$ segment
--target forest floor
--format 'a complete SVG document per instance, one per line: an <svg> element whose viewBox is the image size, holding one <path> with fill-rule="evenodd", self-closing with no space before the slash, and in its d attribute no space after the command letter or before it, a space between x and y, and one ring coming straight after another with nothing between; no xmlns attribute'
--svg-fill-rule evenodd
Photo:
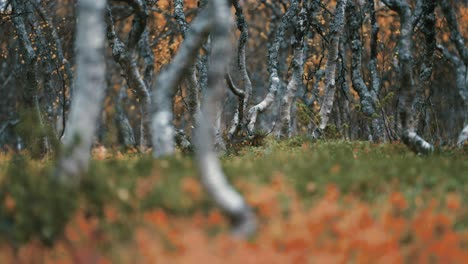
<svg viewBox="0 0 468 264"><path fill-rule="evenodd" d="M131 151L124 153L99 147L94 149L90 172L84 178L80 190L68 190L50 181L54 159L33 161L22 155L0 154L0 263L464 263L468 263L468 150L445 149L427 157L414 155L401 144L379 145L365 142L327 141L314 142L300 138L280 142L267 138L260 147L248 146L231 150L221 158L226 175L254 208L258 216L259 226L258 232L246 241L229 237L229 222L208 198L198 180L192 155L179 153L171 158L153 160L149 154L140 154Z"/></svg>

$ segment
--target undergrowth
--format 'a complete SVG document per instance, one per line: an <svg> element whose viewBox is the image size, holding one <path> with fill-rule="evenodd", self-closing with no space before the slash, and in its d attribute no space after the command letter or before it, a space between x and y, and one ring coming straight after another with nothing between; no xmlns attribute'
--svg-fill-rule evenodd
<svg viewBox="0 0 468 264"><path fill-rule="evenodd" d="M465 150L444 149L427 158L415 155L400 144L379 145L365 142L331 141L312 141L303 137L280 141L267 137L258 146L239 146L221 157L224 170L229 179L245 196L260 217L260 232L250 243L257 245L268 238L276 250L288 248L293 244L292 248L313 247L318 242L299 237L297 241L287 241L291 236L280 238L294 217L304 218L304 229L316 220L313 212L338 207L337 219L359 208L368 212L359 214L369 226L381 232L390 232L381 219L395 206L401 206L393 221L404 221L405 229L386 237L397 247L407 245L414 247L421 239L410 226L424 213L438 217L440 211L445 218L443 228L464 234L468 227L468 212L462 205L468 203L468 159ZM169 158L153 160L149 154L125 153L98 147L93 150L93 161L78 190L68 189L55 183L50 176L54 163L52 159L33 160L26 155L0 154L0 226L1 238L0 255L22 258L21 253L9 253L8 248L25 249L32 247L47 252L66 251L69 258L75 260L84 254L73 250L94 244L93 254L116 259L115 247L123 247L123 252L140 252L144 246L138 244L141 239L161 244L161 250L180 253L182 243L177 235L187 228L196 236L219 237L228 232L226 221L205 194L198 180L193 157L179 153ZM344 234L326 237L325 241L350 241ZM327 208L324 204L332 191L338 196ZM332 227L333 221L316 231L321 234ZM415 257L407 252L403 254L397 250L403 259ZM328 219L323 219L315 224L323 226ZM149 226L155 236L148 239ZM419 254L419 249L413 249L412 254Z"/></svg>

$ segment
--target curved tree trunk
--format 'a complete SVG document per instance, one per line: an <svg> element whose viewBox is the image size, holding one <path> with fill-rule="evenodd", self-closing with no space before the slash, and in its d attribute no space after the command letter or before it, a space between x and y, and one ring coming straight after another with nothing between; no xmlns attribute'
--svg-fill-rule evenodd
<svg viewBox="0 0 468 264"><path fill-rule="evenodd" d="M149 113L151 106L151 98L149 90L138 68L136 58L136 50L138 43L141 38L144 31L145 31L148 13L147 12L146 4L140 0L127 0L128 4L133 7L136 13L131 30L129 34L127 44L120 40L115 31L111 12L108 9L108 21L107 36L110 43L115 61L121 66L128 86L131 90L135 92L139 100L140 104L141 121L140 128L140 137L139 144L141 150L145 150L149 145L150 118Z"/></svg>
<svg viewBox="0 0 468 264"><path fill-rule="evenodd" d="M282 17L279 25L276 32L275 38L269 49L269 55L268 64L270 75L270 85L266 97L259 103L249 109L247 118L248 124L247 128L249 133L252 134L254 131L255 125L257 120L258 114L263 112L270 107L270 106L275 100L278 91L280 86L280 79L278 75L278 57L279 49L281 44L284 40L284 34L287 27L297 13L299 9L299 0L291 0L290 5L288 9Z"/></svg>
<svg viewBox="0 0 468 264"><path fill-rule="evenodd" d="M370 121L372 130L370 134L374 141L380 141L383 137L382 126L380 116L377 111L379 103L378 102L378 96L374 89L369 88L366 84L362 76L361 70L362 68L362 43L360 37L360 29L362 25L362 21L360 21L361 16L359 14L355 4L351 1L347 4L347 18L350 32L352 55L352 84L354 89L358 92L360 99L362 111ZM371 69L371 76L373 75L372 71L376 69ZM371 68L377 68L374 64ZM376 79L371 81L377 81ZM373 78L378 78L374 76Z"/></svg>
<svg viewBox="0 0 468 264"><path fill-rule="evenodd" d="M231 52L229 36L230 20L230 15L228 7L224 0L212 0L210 8L213 26L211 33L213 43L212 44L211 61L208 73L208 85L206 93L203 99L202 110L199 116L197 129L195 134L198 165L201 175L203 184L218 205L230 216L233 221L234 227L233 234L243 237L250 235L255 231L256 225L255 218L252 211L241 196L227 181L225 176L222 171L219 160L213 150L212 145L213 139L210 125L216 118L216 105L221 99L223 83L223 77L227 68L227 64L226 55Z"/></svg>
<svg viewBox="0 0 468 264"><path fill-rule="evenodd" d="M460 32L456 16L452 7L447 0L440 0L441 7L449 26L452 41L458 51L459 57L451 53L443 47L439 46L443 53L452 63L456 69L456 85L460 95L464 102L465 106L465 114L464 112L465 126L458 137L457 144L459 147L463 146L464 142L468 140L468 48L465 44L464 39Z"/></svg>
<svg viewBox="0 0 468 264"><path fill-rule="evenodd" d="M401 81L400 86L401 91L397 108L402 128L401 137L404 143L412 150L417 153L426 154L433 152L433 146L416 134L413 122L412 101L415 95L412 68L412 31L413 33L411 16L412 12L407 0L392 0L390 1L384 1L389 7L391 9L398 13L400 20L400 33L398 47L398 53L400 76Z"/></svg>
<svg viewBox="0 0 468 264"><path fill-rule="evenodd" d="M244 112L248 105L250 98L252 94L252 84L247 70L246 59L246 45L249 37L248 32L248 27L243 11L242 7L238 0L234 0L233 4L236 11L236 19L237 27L240 32L240 35L238 43L238 47L237 60L238 68L242 77L243 84L244 88L243 90L238 90L233 83L230 76L227 77L227 81L230 88L237 97L238 95L238 108L237 108L231 123L231 126L228 132L228 137L231 138L237 133L241 130L242 125L244 116Z"/></svg>
<svg viewBox="0 0 468 264"><path fill-rule="evenodd" d="M153 156L158 157L167 155L171 155L175 152L174 129L172 122L173 117L172 108L172 99L180 82L183 78L191 65L193 65L199 50L207 38L211 26L208 12L202 11L194 20L187 32L186 37L180 46L178 52L174 57L172 61L160 74L156 79L155 88L153 92L154 112L152 119Z"/></svg>

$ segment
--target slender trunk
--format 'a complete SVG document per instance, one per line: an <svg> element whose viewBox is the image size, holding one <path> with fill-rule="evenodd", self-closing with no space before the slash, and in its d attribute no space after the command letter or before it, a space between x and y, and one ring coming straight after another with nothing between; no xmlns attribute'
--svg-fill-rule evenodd
<svg viewBox="0 0 468 264"><path fill-rule="evenodd" d="M328 123L330 114L332 110L336 88L335 78L336 72L336 64L338 60L338 51L339 41L344 28L345 12L345 8L348 0L338 0L335 11L335 15L332 23L330 27L330 46L328 52L328 58L325 73L325 94L321 106L319 114L320 120L319 131L313 136L318 136L326 127Z"/></svg>
<svg viewBox="0 0 468 264"><path fill-rule="evenodd" d="M172 109L172 99L177 87L189 68L195 61L197 53L207 38L211 27L209 15L207 12L202 11L194 20L187 32L186 37L180 46L178 52L174 57L172 61L160 74L156 80L155 87L153 94L154 104L154 114L152 118L153 155L157 157L173 154L175 150L174 131L172 123L173 116Z"/></svg>
<svg viewBox="0 0 468 264"><path fill-rule="evenodd" d="M261 102L250 108L248 115L248 131L251 135L253 134L258 115L258 114L263 112L270 107L270 106L275 100L278 91L280 87L280 79L278 75L278 57L279 49L281 44L284 40L284 34L287 27L297 13L299 9L299 0L291 0L290 5L288 9L283 16L277 29L275 38L269 49L269 53L268 66L270 74L270 84L267 95Z"/></svg>
<svg viewBox="0 0 468 264"><path fill-rule="evenodd" d="M107 37L110 43L115 61L120 65L124 72L124 76L128 86L131 90L135 92L139 100L140 104L141 121L140 128L140 137L139 144L142 151L149 146L148 138L149 139L150 118L149 113L151 105L151 98L149 90L138 68L136 58L136 48L141 37L146 27L147 14L146 5L139 0L129 0L128 2L134 9L136 13L131 30L129 34L127 43L122 42L117 35L114 28L114 24L110 10L108 8L108 20Z"/></svg>
<svg viewBox="0 0 468 264"><path fill-rule="evenodd" d="M198 79L196 71L196 65L194 64L188 68L187 77L187 88L188 104L188 108L190 119L192 126L195 126L196 120L195 121L196 112L200 109L199 94L200 89L199 86ZM188 25L185 15L184 10L184 4L183 0L174 0L174 17L179 25L179 29L184 39L185 39L187 33Z"/></svg>
<svg viewBox="0 0 468 264"><path fill-rule="evenodd" d="M77 51L76 74L76 92L72 102L66 133L63 140L65 150L63 156L59 162L56 175L61 181L72 185L79 183L81 174L87 170L90 157L90 152L99 117L104 94L105 78L105 68L104 48L105 36L104 13L106 2L105 0L82 0L78 2L78 16L76 46Z"/></svg>
<svg viewBox="0 0 468 264"><path fill-rule="evenodd" d="M421 9L422 23L420 28L424 35L425 39L425 49L423 55L423 63L422 63L419 75L419 80L418 84L416 88L416 96L413 103L414 116L414 128L417 129L419 123L421 113L422 115L425 100L424 96L425 92L425 89L429 89L431 86L431 78L433 70L433 65L434 53L436 46L436 38L435 25L436 19L434 11L436 5L435 1L431 0L423 0Z"/></svg>
<svg viewBox="0 0 468 264"><path fill-rule="evenodd" d="M400 18L400 33L398 47L398 53L400 77L401 82L400 87L401 91L397 108L402 126L401 137L404 143L412 150L417 153L426 154L433 152L433 146L420 137L414 130L412 111L412 101L414 97L414 86L412 70L412 31L411 8L406 0L390 0L392 1L384 1L391 9L397 12Z"/></svg>
<svg viewBox="0 0 468 264"><path fill-rule="evenodd" d="M293 53L293 57L291 65L292 76L287 86L283 97L281 101L281 107L280 120L278 137L290 137L292 132L291 125L291 110L293 102L297 92L303 85L304 57L304 45L305 31L307 27L306 20L307 16L304 7L295 19L294 41L292 45L294 50Z"/></svg>
<svg viewBox="0 0 468 264"><path fill-rule="evenodd" d="M359 94L362 112L365 114L369 121L372 129L370 135L372 136L372 140L379 141L382 139L383 135L382 127L380 123L380 116L377 111L378 104L379 106L377 95L374 90L369 88L366 84L362 76L361 70L362 68L362 44L360 38L360 29L362 25L362 21L359 20L360 16L354 3L350 0L347 7L347 17L351 39L352 57L352 83L353 87Z"/></svg>
<svg viewBox="0 0 468 264"><path fill-rule="evenodd" d="M238 97L239 103L231 123L231 127L228 133L229 138L231 138L237 133L241 130L242 125L244 116L244 111L247 107L252 93L252 84L247 70L246 61L246 45L249 37L248 32L248 27L243 11L242 7L239 1L235 0L233 4L236 11L236 21L237 27L240 32L240 35L238 43L238 47L237 60L238 68L242 76L242 80L244 88L242 93L238 93L234 92ZM228 84L231 86L234 86L232 80L229 76Z"/></svg>
<svg viewBox="0 0 468 264"><path fill-rule="evenodd" d="M24 97L27 111L36 116L33 124L27 124L33 126L31 127L37 126L40 131L39 135L41 138L41 145L40 155L44 154L49 148L48 140L45 127L43 122L41 108L39 102L39 93L41 89L41 83L39 80L39 70L38 57L32 42L29 37L30 33L27 31L26 24L24 17L27 12L25 4L17 0L12 0L11 2L14 13L18 13L19 15L12 16L12 20L19 40L23 58L25 62L24 69L26 76L26 87L24 90ZM34 137L31 133L30 135L26 135L26 137ZM25 144L32 143L32 138L30 141ZM31 145L26 147L32 147Z"/></svg>
<svg viewBox="0 0 468 264"><path fill-rule="evenodd" d="M120 143L126 148L136 147L136 142L133 130L128 119L123 106L123 100L126 96L126 86L122 85L116 99L115 104L115 123L118 129L118 135Z"/></svg>
<svg viewBox="0 0 468 264"><path fill-rule="evenodd" d="M456 69L456 85L459 93L465 104L464 119L464 128L461 132L458 138L457 143L458 146L462 146L467 139L468 141L468 47L466 47L463 36L461 35L456 16L453 9L447 0L440 0L441 7L449 26L452 41L457 49L459 56L452 54L443 46L437 46L452 63Z"/></svg>
<svg viewBox="0 0 468 264"><path fill-rule="evenodd" d="M195 134L198 166L201 174L203 184L218 205L231 217L234 227L233 234L239 236L244 237L250 235L255 231L256 225L254 214L243 198L227 181L223 173L218 159L212 148L212 131L209 124L213 122L216 118L217 113L215 111L216 105L221 99L223 83L223 79L227 66L226 56L231 52L229 39L230 17L229 10L225 0L212 0L210 4L213 27L211 34L213 40L211 58L211 62L208 74L208 85L206 93L203 98L202 111L199 116L197 129Z"/></svg>

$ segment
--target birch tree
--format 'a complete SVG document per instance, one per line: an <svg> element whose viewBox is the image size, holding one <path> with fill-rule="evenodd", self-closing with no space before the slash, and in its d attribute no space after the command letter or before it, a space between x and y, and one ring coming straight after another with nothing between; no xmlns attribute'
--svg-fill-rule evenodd
<svg viewBox="0 0 468 264"><path fill-rule="evenodd" d="M216 203L228 214L232 221L234 235L243 237L251 234L255 231L256 225L254 214L242 197L227 181L225 176L222 171L220 163L212 147L213 138L211 129L209 124L216 120L216 103L221 100L221 96L223 89L223 77L227 68L227 64L226 55L231 52L231 47L229 37L229 32L231 20L229 8L224 0L212 0L210 9L212 17L212 27L211 31L212 41L211 61L208 73L208 85L206 93L203 99L202 110L198 117L198 124L195 136L198 166L203 184Z"/></svg>
<svg viewBox="0 0 468 264"><path fill-rule="evenodd" d="M222 171L218 158L213 150L214 132L212 125L216 118L216 104L221 100L220 95L227 66L226 55L231 52L229 33L231 20L229 8L224 0L211 0L190 25L175 57L157 79L156 84L155 102L166 103L161 105L156 103L156 111L153 117L153 139L158 147L162 145L163 149L155 149L154 156L168 155L174 152L174 130L170 123L172 119L172 111L169 103L176 89L189 69L194 63L199 50L211 33L212 45L210 65L208 72L207 90L203 98L202 110L198 112L197 125L195 133L196 155L202 182L205 188L215 201L232 220L233 224L233 233L242 237L251 234L255 229L256 225L253 213L242 197L227 181ZM170 144L161 140L168 140Z"/></svg>
<svg viewBox="0 0 468 264"><path fill-rule="evenodd" d="M238 106L231 122L231 126L228 132L228 137L231 138L241 130L245 113L244 113L247 108L252 92L252 84L247 70L246 59L246 46L249 38L248 27L242 6L238 0L234 0L233 5L235 9L236 19L236 24L240 34L238 42L237 61L238 70L242 77L243 89L238 89L232 80L231 76L227 73L226 80L230 89L238 98Z"/></svg>
<svg viewBox="0 0 468 264"><path fill-rule="evenodd" d="M440 45L438 47L443 53L444 56L452 63L455 68L456 80L456 87L465 105L465 111L464 116L465 122L464 127L457 140L457 145L461 147L468 139L468 49L465 44L465 40L461 34L456 16L452 6L448 2L447 0L440 0L440 5L448 24L452 41L455 46L459 56L448 51L444 46Z"/></svg>
<svg viewBox="0 0 468 264"><path fill-rule="evenodd" d="M294 36L292 42L293 52L291 66L291 78L286 88L284 95L281 100L280 125L278 135L280 137L290 137L292 133L291 114L291 109L298 90L302 89L303 82L304 60L304 55L305 37L307 25L307 18L306 9L302 8L298 15L294 19Z"/></svg>
<svg viewBox="0 0 468 264"><path fill-rule="evenodd" d="M80 175L87 170L90 157L90 150L92 146L97 123L101 108L101 104L104 96L105 76L105 71L104 46L105 36L104 13L106 2L105 0L80 0L78 3L78 16L76 44L77 53L76 72L76 91L71 106L67 128L67 132L64 137L63 142L64 151L62 157L59 162L56 174L59 179L66 183L76 184L79 183Z"/></svg>
<svg viewBox="0 0 468 264"><path fill-rule="evenodd" d="M400 135L403 141L410 149L417 153L428 154L433 151L433 146L418 135L415 130L413 119L412 102L414 98L415 90L413 77L412 62L413 58L412 51L412 35L413 33L411 16L412 12L410 5L406 0L387 0L383 2L391 9L398 13L400 20L400 33L398 45L398 54L400 78L400 87L399 102L397 109L402 127Z"/></svg>
<svg viewBox="0 0 468 264"><path fill-rule="evenodd" d="M151 97L147 86L138 68L136 60L137 50L138 43L145 31L146 27L148 12L145 2L140 0L125 0L135 11L135 17L132 26L132 28L128 36L128 39L125 44L117 35L114 28L114 22L109 8L108 17L107 37L111 46L113 55L115 60L123 70L125 79L129 88L136 93L140 103L141 122L140 127L140 136L139 145L142 150L146 149L148 146L150 123L150 119L149 112L151 108Z"/></svg>
<svg viewBox="0 0 468 264"><path fill-rule="evenodd" d="M318 137L328 124L329 116L332 110L336 88L336 66L338 59L338 49L340 41L340 38L344 28L345 14L345 8L348 0L337 0L333 21L330 27L330 36L329 38L330 42L328 50L327 61L325 72L325 86L324 90L325 94L321 105L319 113L320 123L318 129L314 132L314 137Z"/></svg>
<svg viewBox="0 0 468 264"><path fill-rule="evenodd" d="M359 14L355 4L353 1L349 1L346 9L348 26L350 33L351 42L350 42L352 53L351 79L354 90L356 90L359 95L362 111L371 121L371 125L372 129L371 133L373 140L380 141L383 137L382 126L380 116L378 113L379 102L378 97L379 87L378 83L369 87L364 80L361 72L362 68L362 44L360 30L362 26L362 21L363 14ZM370 55L374 57L371 59L371 75L373 79L372 82L378 82L376 75L373 71L376 71L375 53ZM375 43L371 43L371 45L375 45Z"/></svg>
<svg viewBox="0 0 468 264"><path fill-rule="evenodd" d="M296 15L299 9L299 0L291 0L289 7L281 18L280 22L276 31L274 39L269 48L268 67L270 75L269 78L269 85L268 92L264 99L260 102L249 109L247 121L248 123L247 130L251 135L254 131L254 130L257 119L259 113L262 113L270 107L275 100L279 89L281 80L278 74L278 62L279 64L278 55L280 46L284 39L285 30Z"/></svg>

